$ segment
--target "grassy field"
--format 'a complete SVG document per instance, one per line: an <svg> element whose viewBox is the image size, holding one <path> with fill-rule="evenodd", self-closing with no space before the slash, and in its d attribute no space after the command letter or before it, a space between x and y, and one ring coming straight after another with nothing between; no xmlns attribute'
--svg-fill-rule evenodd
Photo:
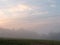
<svg viewBox="0 0 60 45"><path fill-rule="evenodd" d="M60 45L60 41L48 40L40 40L28 39L0 39L0 45Z"/></svg>

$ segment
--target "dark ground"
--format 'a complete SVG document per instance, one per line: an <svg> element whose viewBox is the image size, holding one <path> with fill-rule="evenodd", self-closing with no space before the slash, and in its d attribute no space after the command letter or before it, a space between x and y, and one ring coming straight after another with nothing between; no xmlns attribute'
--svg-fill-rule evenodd
<svg viewBox="0 0 60 45"><path fill-rule="evenodd" d="M0 45L60 45L60 41L48 40L42 40L30 39L4 39L0 38Z"/></svg>

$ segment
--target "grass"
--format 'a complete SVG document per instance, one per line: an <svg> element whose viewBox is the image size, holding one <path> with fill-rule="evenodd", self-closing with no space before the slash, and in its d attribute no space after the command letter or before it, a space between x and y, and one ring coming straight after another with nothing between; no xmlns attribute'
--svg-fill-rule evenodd
<svg viewBox="0 0 60 45"><path fill-rule="evenodd" d="M0 45L60 45L60 41L48 40L42 40L30 39L4 39L0 38Z"/></svg>

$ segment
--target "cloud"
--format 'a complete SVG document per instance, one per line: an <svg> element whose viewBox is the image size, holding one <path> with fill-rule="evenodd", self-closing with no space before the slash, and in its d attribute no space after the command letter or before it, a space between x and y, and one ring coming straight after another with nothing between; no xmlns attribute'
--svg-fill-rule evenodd
<svg viewBox="0 0 60 45"><path fill-rule="evenodd" d="M46 14L44 15L48 14L48 11L35 11L31 14L34 15L43 15Z"/></svg>
<svg viewBox="0 0 60 45"><path fill-rule="evenodd" d="M27 16L28 16L28 12L33 9L29 6L24 4L20 4L18 5L9 7L2 9L0 9L1 10L0 13L0 17L3 18L1 17L6 18L19 18L17 17L22 18L23 18Z"/></svg>
<svg viewBox="0 0 60 45"><path fill-rule="evenodd" d="M49 39L54 40L60 40L60 34L59 36L60 32L56 33L50 33L49 36L50 34Z"/></svg>
<svg viewBox="0 0 60 45"><path fill-rule="evenodd" d="M47 35L42 35L42 37L41 35L42 39L54 40L60 40L60 34L59 36L60 32L55 33L57 32L51 32Z"/></svg>
<svg viewBox="0 0 60 45"><path fill-rule="evenodd" d="M32 8L27 5L19 4L21 5L14 6L8 9L9 12L13 12L22 11L32 10L30 9Z"/></svg>
<svg viewBox="0 0 60 45"><path fill-rule="evenodd" d="M48 2L52 3L56 3L56 0L48 0Z"/></svg>
<svg viewBox="0 0 60 45"><path fill-rule="evenodd" d="M54 7L55 9L56 5L56 1L54 0L48 0L48 1L50 5L50 7Z"/></svg>
<svg viewBox="0 0 60 45"><path fill-rule="evenodd" d="M22 28L26 30L30 30L34 32L37 32L39 34L47 34L52 31L53 32L60 32L59 30L60 30L59 26L60 27L59 23L60 24L59 20L57 18L56 20L53 18L54 19L50 18L48 19L42 20L36 21L38 20L33 21L35 20L31 21L23 20L18 19L16 20L11 20L11 21L6 23L1 26L2 27L10 29L14 29L12 28L17 29L21 29Z"/></svg>
<svg viewBox="0 0 60 45"><path fill-rule="evenodd" d="M4 11L0 9L0 20L6 19L7 17L7 16Z"/></svg>
<svg viewBox="0 0 60 45"><path fill-rule="evenodd" d="M18 4L18 5L10 7L7 8L3 10L4 9L2 9L5 14L9 17L16 17L17 18L18 17L23 18L28 16L29 14L33 9L34 8L29 5L22 4ZM36 6L34 9L35 11Z"/></svg>
<svg viewBox="0 0 60 45"><path fill-rule="evenodd" d="M7 38L28 38L35 39L39 38L39 35L35 32L29 31L23 30L25 29L14 30L4 29L0 28L0 37Z"/></svg>
<svg viewBox="0 0 60 45"><path fill-rule="evenodd" d="M22 38L26 39L24 38L29 39L41 39L54 40L60 40L60 32L51 32L47 34L39 34L35 32L28 30L20 29L16 30L12 29L8 29L0 28L0 37L5 38L20 38L18 39Z"/></svg>
<svg viewBox="0 0 60 45"><path fill-rule="evenodd" d="M50 7L56 7L56 5L52 5L54 4L50 5Z"/></svg>
<svg viewBox="0 0 60 45"><path fill-rule="evenodd" d="M3 28L5 27L5 28L26 28L26 29L29 28L30 29L30 28L34 28L37 25L37 23L34 23L34 22L30 23L29 21L23 19L28 18L29 16L31 16L31 15L43 15L43 14L47 14L48 12L46 11L46 12L45 11L39 11L37 9L40 9L40 7L39 6L31 6L32 5L18 4L19 5L11 6L11 7L7 7L8 8L0 9L0 10L2 10L3 13L4 13L3 16L1 15L1 17L3 17L4 19L0 20L1 22L0 24L1 26L0 27L3 27ZM32 14L30 14L32 12ZM33 12L32 11L33 11ZM5 18L4 17L5 17ZM30 25L30 26L29 26ZM25 27L26 26L26 27Z"/></svg>
<svg viewBox="0 0 60 45"><path fill-rule="evenodd" d="M51 31L56 31L57 33L57 29L59 32L60 28L59 29L60 20L59 22L60 16L56 13L58 12L59 14L58 10L56 10L50 7L56 7L56 2L53 0L49 0L49 2L46 0L23 0L25 1L21 0L9 0L8 2L4 2L4 1L0 3L0 27L4 28L13 29L11 28L18 29L23 28L24 29L33 31L39 33L37 34L45 33L43 34L48 33ZM48 6L49 4L49 8ZM7 0L5 0L5 1L6 1Z"/></svg>
<svg viewBox="0 0 60 45"><path fill-rule="evenodd" d="M3 18L4 18L4 11L3 13L0 9L0 19Z"/></svg>
<svg viewBox="0 0 60 45"><path fill-rule="evenodd" d="M4 1L9 1L7 0L0 0L1 1L6 2Z"/></svg>
<svg viewBox="0 0 60 45"><path fill-rule="evenodd" d="M27 16L27 12L33 9L30 7L30 6L22 4L16 6L14 6L6 10L13 15L11 16L13 17L17 16L15 17L20 16L20 18L25 17ZM19 13L18 14L18 12L19 12Z"/></svg>

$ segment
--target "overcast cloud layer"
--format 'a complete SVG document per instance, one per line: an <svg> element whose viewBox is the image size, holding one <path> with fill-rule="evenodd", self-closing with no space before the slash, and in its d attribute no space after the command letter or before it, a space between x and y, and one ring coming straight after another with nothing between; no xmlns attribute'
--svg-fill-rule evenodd
<svg viewBox="0 0 60 45"><path fill-rule="evenodd" d="M0 29L0 31L2 34L0 34L0 36L3 36L4 38L3 33L5 33L6 29L11 30L11 33L10 34L12 34L14 32L14 36L16 34L16 35L23 34L23 36L25 35L23 33L25 32L26 33L27 32L27 33L30 32L29 35L33 35L33 34L30 34L30 33L34 33L34 36L33 37L34 37L35 35L38 35L38 38L41 34L49 34L50 32L57 33L59 34L60 31L60 5L59 4L60 4L60 0L0 0L0 28L2 28L2 29ZM17 33L15 33L15 31L14 30L18 31ZM5 31L2 31L3 29L5 29ZM24 32L21 29L23 29L24 30ZM6 35L8 34L8 32L6 32L7 33ZM19 34L17 34L19 32ZM31 38L32 36L30 36ZM13 29L15 29L13 30ZM26 34L26 35L28 35ZM22 37L20 36L20 37ZM19 31L18 31L19 30ZM2 32L1 31L2 31ZM22 32L21 31L22 31ZM29 36L28 36L29 37Z"/></svg>

